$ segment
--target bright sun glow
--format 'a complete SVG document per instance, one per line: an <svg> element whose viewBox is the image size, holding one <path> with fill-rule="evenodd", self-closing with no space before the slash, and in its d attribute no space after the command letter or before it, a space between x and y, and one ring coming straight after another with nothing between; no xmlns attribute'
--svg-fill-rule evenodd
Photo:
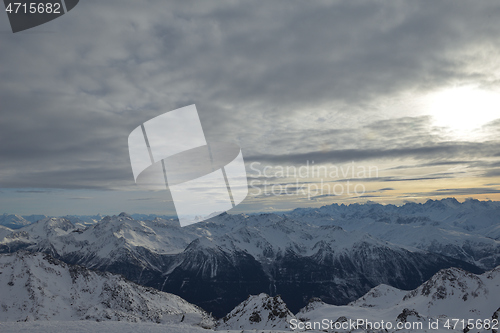
<svg viewBox="0 0 500 333"><path fill-rule="evenodd" d="M487 123L500 117L500 94L493 92L479 89L473 86L464 86L443 90L429 95L425 98L424 105L424 113L433 116L435 126L447 127L458 134L467 134Z"/></svg>

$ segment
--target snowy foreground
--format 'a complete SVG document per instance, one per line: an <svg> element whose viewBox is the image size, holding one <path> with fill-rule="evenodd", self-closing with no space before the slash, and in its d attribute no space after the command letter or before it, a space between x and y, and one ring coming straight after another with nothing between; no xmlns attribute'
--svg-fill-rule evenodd
<svg viewBox="0 0 500 333"><path fill-rule="evenodd" d="M103 322L81 321L65 322L52 321L48 322L16 322L0 323L0 332L5 333L14 333L22 332L39 333L43 332L60 333L93 333L97 332L116 333L161 333L209 333L214 331L192 326L171 324L167 325L148 323L111 322ZM290 331L247 330L246 330L245 332L273 333L290 332ZM222 333L241 333L243 330L232 330L230 331L216 331Z"/></svg>
<svg viewBox="0 0 500 333"><path fill-rule="evenodd" d="M4 333L25 332L42 333L40 332L63 333L69 332L76 333L86 333L103 332L112 333L116 332L125 333L137 333L141 332L148 333L164 332L181 333L206 333L210 331L195 327L184 325L165 325L149 323L112 322L75 321L38 321L36 322L12 322L0 323L0 332Z"/></svg>
<svg viewBox="0 0 500 333"><path fill-rule="evenodd" d="M174 324L164 325L160 324L146 323L114 322L73 321L61 322L57 321L43 322L40 321L36 322L14 322L0 323L0 332L5 333L16 333L20 332L41 333L49 332L54 333L93 333L97 332L116 333L173 333L209 333L214 331L191 326ZM277 333L292 332L289 330L238 330L216 331L220 333ZM433 330L424 329L422 330L402 330L398 332L442 333L446 332L449 333L453 331L443 329ZM323 331L307 331L311 333L321 332ZM490 331L478 331L481 332L492 332Z"/></svg>

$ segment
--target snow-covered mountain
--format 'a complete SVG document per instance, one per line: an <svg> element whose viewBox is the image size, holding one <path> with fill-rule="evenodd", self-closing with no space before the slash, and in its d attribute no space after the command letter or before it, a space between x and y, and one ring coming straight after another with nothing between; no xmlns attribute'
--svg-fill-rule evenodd
<svg viewBox="0 0 500 333"><path fill-rule="evenodd" d="M171 220L176 218L176 216L165 215L149 214L142 214L136 213L130 215L133 219L137 220L146 221L151 221L157 219L167 220Z"/></svg>
<svg viewBox="0 0 500 333"><path fill-rule="evenodd" d="M198 235L186 231L171 221L157 220L145 222L133 220L129 215L123 213L118 216L106 217L100 223L82 228L65 218L46 218L25 227L12 237L1 242L3 244L22 240L26 243L41 249L45 246L53 249L54 253L63 254L71 253L78 249L89 253L100 260L112 258L116 251L124 247L128 249L146 248L160 254L170 254L182 251L192 240L196 239Z"/></svg>
<svg viewBox="0 0 500 333"><path fill-rule="evenodd" d="M192 243L188 249L177 256L179 264L170 274L164 286L189 299L194 299L184 293L188 290L202 292L204 288L217 288L212 281L228 272L233 272L234 279L252 287L252 293L266 292L272 295L280 294L292 311L296 311L312 297L321 297L324 301L335 304L345 304L363 294L372 287L382 283L390 284L403 289L413 289L443 267L459 266L479 272L477 268L457 260L417 250L411 250L382 241L361 232L348 232L339 227L310 225L272 214L245 217L226 215L223 226L234 225L234 229L226 231L220 237L213 234L205 242ZM185 283L183 288L175 289L181 282L184 276L198 276L197 284ZM229 289L225 298L239 293L233 289ZM197 299L195 303L205 307L207 303L196 303L203 300ZM236 275L243 270L249 273Z"/></svg>
<svg viewBox="0 0 500 333"><path fill-rule="evenodd" d="M297 209L285 215L296 220L316 225L337 225L349 231L361 231L366 232L377 238L396 244L441 254L468 262L484 269L492 269L500 264L500 202L468 200L462 203L452 198L437 201L430 200L423 204L410 203L400 206L375 204L331 205L318 208L303 208Z"/></svg>
<svg viewBox="0 0 500 333"><path fill-rule="evenodd" d="M78 264L89 268L121 274L132 281L176 294L220 317L225 315L251 294L267 293L273 296L279 293L292 311L298 311L311 297L318 297L331 304L346 304L364 294L371 288L383 283L404 289L415 288L440 269L450 267L460 267L476 272L482 272L479 268L460 259L456 259L406 246L392 244L358 230L347 231L338 226L313 224L274 214L247 215L234 215L224 214L208 221L183 228L174 220L137 221L127 214L123 213L117 216L103 218L99 223L83 228L74 225L66 218L47 218L11 233L0 239L0 252L12 252L22 248L31 251L48 253L70 264Z"/></svg>
<svg viewBox="0 0 500 333"><path fill-rule="evenodd" d="M30 215L23 215L22 217L26 220L31 223L33 223L37 221L48 217L48 216L40 214L34 214Z"/></svg>
<svg viewBox="0 0 500 333"><path fill-rule="evenodd" d="M335 321L340 320L347 321L361 319L366 319L371 322L391 322L394 329L398 322L423 322L423 328L428 328L429 322L439 321L439 329L445 329L445 324L450 323L452 327L454 323L448 319L465 319L466 325L468 320L491 320L500 307L500 266L479 276L457 268L452 268L441 270L419 287L411 291L406 291L385 285L379 285L357 300L345 306L338 306L326 304L320 300L315 299L297 313L297 318L305 323L321 322L325 318ZM459 331L464 331L460 322L455 329Z"/></svg>
<svg viewBox="0 0 500 333"><path fill-rule="evenodd" d="M72 223L76 225L79 224L86 226L95 224L102 220L103 217L104 219L104 216L100 214L95 214L97 215L71 215L61 216L64 218L68 220Z"/></svg>
<svg viewBox="0 0 500 333"><path fill-rule="evenodd" d="M407 203L400 206L390 205L383 205L374 203L343 205L333 204L317 208L298 208L288 214L297 218L300 216L313 218L324 222L332 219L340 223L347 223L350 221L376 221L396 224L423 223L434 223L456 227L466 231L473 231L480 232L493 225L497 225L500 221L500 202L488 201L481 201L474 199L469 199L461 203L453 198L438 200L429 200L425 203Z"/></svg>
<svg viewBox="0 0 500 333"><path fill-rule="evenodd" d="M31 222L28 221L21 216L13 214L9 214L3 213L5 214L0 215L0 225L3 226L13 229L16 229L21 228L30 224Z"/></svg>
<svg viewBox="0 0 500 333"><path fill-rule="evenodd" d="M500 222L500 202L484 201L469 199L461 203L453 198L438 200L429 200L425 203L407 203L401 206L389 205L383 205L374 203L343 205L333 204L317 208L299 208L285 214L299 220L307 219L312 223L323 224L321 223L341 225L347 229L348 225L354 229L371 222L383 222L391 224L410 224L431 225L464 231L470 231L487 236L487 230L492 226L497 226Z"/></svg>
<svg viewBox="0 0 500 333"><path fill-rule="evenodd" d="M217 326L219 330L222 329L235 330L244 329L248 330L252 329L265 330L263 329L273 330L282 329L284 330L289 328L289 323L291 319L295 318L281 298L280 296L271 297L264 293L250 297L233 309L230 313L220 320Z"/></svg>
<svg viewBox="0 0 500 333"><path fill-rule="evenodd" d="M90 271L82 267L68 265L45 254L20 251L13 254L0 254L0 283L2 294L0 301L0 321L56 320L60 321L83 320L109 320L139 322L172 323L185 323L207 327L211 327L214 323L212 318L204 311L177 296L141 286L126 280L120 276L107 273Z"/></svg>

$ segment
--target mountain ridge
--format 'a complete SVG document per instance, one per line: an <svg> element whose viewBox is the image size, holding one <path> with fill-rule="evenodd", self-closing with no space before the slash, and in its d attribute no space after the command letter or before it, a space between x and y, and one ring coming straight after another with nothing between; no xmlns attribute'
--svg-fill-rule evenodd
<svg viewBox="0 0 500 333"><path fill-rule="evenodd" d="M347 230L338 225L297 220L293 217L273 214L245 215L223 214L210 220L183 228L169 220L138 221L123 212L117 216L104 217L99 223L85 227L75 226L67 218L46 218L28 226L9 233L0 240L0 252L12 252L20 249L48 253L65 262L122 275L134 282L176 294L212 312L220 318L225 315L250 294L269 293L272 297L280 293L292 311L298 311L312 297L319 297L329 303L346 304L364 294L371 288L382 283L405 289L415 288L441 268L457 266L479 273L482 269L469 262L409 246L392 243L359 230Z"/></svg>

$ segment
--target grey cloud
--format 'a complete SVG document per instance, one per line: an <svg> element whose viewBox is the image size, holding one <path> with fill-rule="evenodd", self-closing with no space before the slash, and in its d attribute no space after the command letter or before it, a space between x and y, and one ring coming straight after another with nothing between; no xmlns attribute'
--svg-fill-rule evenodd
<svg viewBox="0 0 500 333"><path fill-rule="evenodd" d="M391 168L389 170L406 169L419 168L426 167L443 166L466 165L471 167L480 166L484 165L484 163L480 161L474 160L462 160L458 161L448 160L441 160L437 161L434 161L426 163L422 163L411 165L403 165Z"/></svg>
<svg viewBox="0 0 500 333"><path fill-rule="evenodd" d="M389 187L385 188L382 188L377 191L383 192L381 191L391 191L396 189Z"/></svg>
<svg viewBox="0 0 500 333"><path fill-rule="evenodd" d="M500 189L486 188L453 188L451 189L440 189L435 191L419 193L412 193L412 195L416 195L424 197L435 196L449 196L466 195L491 194L500 193Z"/></svg>
<svg viewBox="0 0 500 333"><path fill-rule="evenodd" d="M150 197L146 198L139 198L127 199L130 201L146 201L157 200L157 198L153 198Z"/></svg>
<svg viewBox="0 0 500 333"><path fill-rule="evenodd" d="M49 190L18 190L15 192L20 193L33 193L37 194L42 193L51 193L51 191Z"/></svg>
<svg viewBox="0 0 500 333"><path fill-rule="evenodd" d="M471 59L468 54L487 45L498 54L500 34L498 2L368 2L224 1L172 2L84 1L67 16L43 26L40 31L55 31L50 34L2 35L0 98L2 102L0 130L0 185L6 187L81 188L104 189L133 185L127 148L127 136L136 126L161 113L196 102L208 139L236 140L243 148L246 160L272 163L337 162L357 160L415 158L423 161L436 159L479 158L498 153L498 143L482 144L462 142L442 143L442 132L430 129L429 118L388 115L389 119L378 119L381 110L371 109L370 103L410 91L422 92L452 81L473 79L492 85L488 71L472 71L477 64L488 66L483 58ZM325 116L319 109L338 114L363 124L339 129L338 118ZM308 128L300 122L306 113L313 120Z"/></svg>
<svg viewBox="0 0 500 333"><path fill-rule="evenodd" d="M273 155L265 154L250 156L246 159L274 164L300 164L306 161L314 161L317 163L338 163L354 161L362 161L380 159L399 159L406 158L425 159L446 158L469 157L491 157L499 150L500 144L496 142L481 143L471 142L444 142L422 147L403 147L391 149L350 149L331 151L314 151L305 153L281 155Z"/></svg>
<svg viewBox="0 0 500 333"><path fill-rule="evenodd" d="M500 169L498 168L496 169L492 169L485 172L483 174L484 177L500 177Z"/></svg>

